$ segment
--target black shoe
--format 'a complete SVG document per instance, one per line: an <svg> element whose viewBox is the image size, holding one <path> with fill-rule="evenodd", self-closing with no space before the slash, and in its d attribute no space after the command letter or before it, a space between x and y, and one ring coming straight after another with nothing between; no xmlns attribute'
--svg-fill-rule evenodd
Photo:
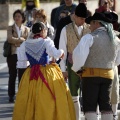
<svg viewBox="0 0 120 120"><path fill-rule="evenodd" d="M14 103L14 98L12 97L9 98L9 103Z"/></svg>

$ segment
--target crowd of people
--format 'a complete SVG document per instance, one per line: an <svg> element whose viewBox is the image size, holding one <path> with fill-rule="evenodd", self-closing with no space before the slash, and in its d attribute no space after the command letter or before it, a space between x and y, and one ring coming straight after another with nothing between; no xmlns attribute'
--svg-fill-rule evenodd
<svg viewBox="0 0 120 120"><path fill-rule="evenodd" d="M118 120L117 112L119 100L119 83L118 70L120 62L120 32L119 34L120 27L118 21L118 15L115 10L116 0L99 0L99 7L95 9L95 11L93 14L87 7L87 0L79 0L77 5L71 0L65 0L61 2L60 6L51 11L51 25L48 21L46 12L41 5L41 9L32 6L32 14L31 19L27 19L26 15L23 11L19 9L13 12L13 16L14 24L8 27L7 32L7 39L10 44L11 42L12 50L12 55L7 57L7 61L9 73L8 89L9 103L15 103L13 114L13 120L81 120L81 111L83 111L86 120L99 120L98 114L101 113L101 120ZM18 74L18 90L15 94L15 86L17 74Z"/></svg>

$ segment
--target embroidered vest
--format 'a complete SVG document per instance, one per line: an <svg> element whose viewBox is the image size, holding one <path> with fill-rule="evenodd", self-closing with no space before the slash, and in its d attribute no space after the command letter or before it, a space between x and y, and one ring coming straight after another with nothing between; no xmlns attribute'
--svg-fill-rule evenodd
<svg viewBox="0 0 120 120"><path fill-rule="evenodd" d="M84 67L89 68L97 68L110 69L114 68L115 64L115 60L117 55L117 48L120 47L120 41L116 39L116 44L110 41L110 39L107 32L108 31L100 30L101 29L97 30L90 34L94 37L93 38L94 42L91 48L90 47L90 51L87 59L85 63Z"/></svg>
<svg viewBox="0 0 120 120"><path fill-rule="evenodd" d="M82 36L90 32L89 25L88 24L84 24L83 27L83 31L82 29L80 36L75 26L75 23L73 22L69 24L66 26L67 41L67 50L69 54L68 59L71 64L72 62L72 53L75 48L78 44Z"/></svg>

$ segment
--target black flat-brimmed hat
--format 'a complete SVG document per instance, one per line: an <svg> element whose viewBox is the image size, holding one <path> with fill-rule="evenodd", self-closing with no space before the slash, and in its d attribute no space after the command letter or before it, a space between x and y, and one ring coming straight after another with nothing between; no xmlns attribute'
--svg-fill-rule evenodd
<svg viewBox="0 0 120 120"><path fill-rule="evenodd" d="M86 18L88 15L87 8L85 4L83 3L78 3L80 4L76 7L75 11L75 15L77 15L79 17Z"/></svg>
<svg viewBox="0 0 120 120"><path fill-rule="evenodd" d="M86 18L85 22L88 24L90 24L91 21L96 20L100 20L108 23L112 23L112 21L107 17L106 17L104 13L101 13L95 12L94 15L87 18Z"/></svg>

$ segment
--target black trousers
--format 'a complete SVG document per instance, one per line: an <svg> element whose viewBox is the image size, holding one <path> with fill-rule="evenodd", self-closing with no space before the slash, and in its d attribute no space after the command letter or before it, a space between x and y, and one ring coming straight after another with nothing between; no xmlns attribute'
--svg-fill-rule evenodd
<svg viewBox="0 0 120 120"><path fill-rule="evenodd" d="M83 110L84 112L88 112L93 111L91 112L96 112L97 106L98 104L99 106L99 108L101 112L104 111L112 111L112 110L110 102L110 89L112 84L112 80L110 79L99 77L84 77L82 80L82 89L83 105Z"/></svg>
<svg viewBox="0 0 120 120"><path fill-rule="evenodd" d="M17 74L17 70L16 66L17 62L17 55L15 54L13 55L12 55L8 57L7 58L8 70L9 74L8 87L8 93L9 97L14 97L15 93L15 85Z"/></svg>
<svg viewBox="0 0 120 120"><path fill-rule="evenodd" d="M20 81L24 72L25 72L26 68L18 68L18 80L20 84Z"/></svg>

